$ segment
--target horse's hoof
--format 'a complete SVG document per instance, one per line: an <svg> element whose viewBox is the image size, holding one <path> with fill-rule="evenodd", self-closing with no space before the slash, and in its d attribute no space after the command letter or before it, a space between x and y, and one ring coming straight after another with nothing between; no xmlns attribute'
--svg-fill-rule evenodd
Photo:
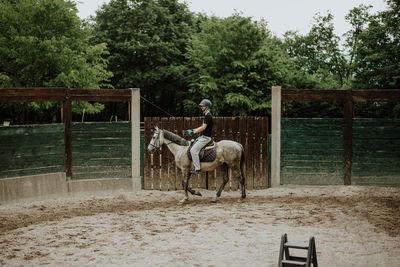
<svg viewBox="0 0 400 267"><path fill-rule="evenodd" d="M241 198L237 200L238 203L242 203L246 201L245 200L244 198Z"/></svg>
<svg viewBox="0 0 400 267"><path fill-rule="evenodd" d="M201 191L197 191L195 194L195 195L200 196L201 196L203 195L199 192Z"/></svg>
<svg viewBox="0 0 400 267"><path fill-rule="evenodd" d="M211 201L211 203L217 203L218 201L218 197L214 197Z"/></svg>
<svg viewBox="0 0 400 267"><path fill-rule="evenodd" d="M179 205L182 205L188 203L188 199L186 198L182 199L179 203Z"/></svg>

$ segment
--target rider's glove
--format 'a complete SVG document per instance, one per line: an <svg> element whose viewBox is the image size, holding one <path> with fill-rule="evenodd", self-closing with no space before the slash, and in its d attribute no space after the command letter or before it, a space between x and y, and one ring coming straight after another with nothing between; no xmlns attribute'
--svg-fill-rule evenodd
<svg viewBox="0 0 400 267"><path fill-rule="evenodd" d="M190 129L186 131L189 136L192 136L194 133L195 132L191 129Z"/></svg>

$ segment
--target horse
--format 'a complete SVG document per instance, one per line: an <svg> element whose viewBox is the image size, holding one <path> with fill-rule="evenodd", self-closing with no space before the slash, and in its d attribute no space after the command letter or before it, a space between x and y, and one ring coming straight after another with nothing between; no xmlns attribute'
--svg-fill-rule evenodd
<svg viewBox="0 0 400 267"><path fill-rule="evenodd" d="M243 147L240 143L229 140L223 140L218 142L215 142L216 154L215 160L211 162L201 162L201 171L203 172L212 171L221 166L223 171L223 181L217 192L213 202L216 202L225 186L229 180L229 169L232 169L232 176L239 180L241 188L241 200L246 199L245 178L245 155ZM155 130L147 149L150 153L154 153L158 149L165 144L173 155L174 154L176 166L181 169L183 176L182 185L186 196L179 202L183 204L189 201L188 192L189 192L193 195L201 196L201 193L189 187L189 180L191 175L192 163L187 154L189 148L191 143L187 140L169 131L155 127Z"/></svg>

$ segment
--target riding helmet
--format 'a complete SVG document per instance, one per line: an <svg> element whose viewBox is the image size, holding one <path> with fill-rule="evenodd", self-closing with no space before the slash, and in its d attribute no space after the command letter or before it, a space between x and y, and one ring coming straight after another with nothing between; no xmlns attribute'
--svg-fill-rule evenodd
<svg viewBox="0 0 400 267"><path fill-rule="evenodd" d="M210 100L206 99L204 99L200 102L199 106L202 107L200 106L205 106L209 108L211 108L212 104Z"/></svg>

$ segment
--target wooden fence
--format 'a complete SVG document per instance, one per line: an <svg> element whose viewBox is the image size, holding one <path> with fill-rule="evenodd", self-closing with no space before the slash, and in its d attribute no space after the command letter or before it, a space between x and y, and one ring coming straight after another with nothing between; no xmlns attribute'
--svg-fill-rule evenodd
<svg viewBox="0 0 400 267"><path fill-rule="evenodd" d="M246 167L247 178L246 183L248 189L260 189L269 187L268 178L268 118L264 117L215 117L213 123L214 141L220 141L226 139L237 141L243 145L245 149ZM145 149L144 158L144 189L162 190L162 191L182 189L182 172L176 167L172 153L164 146L153 154L151 154L147 151L147 147L151 139L155 126L168 130L188 139L185 130L195 128L201 125L202 121L202 117L177 117L167 118L149 117L145 117L144 145ZM221 169L218 169L213 172L209 172L198 175L192 175L190 182L190 186L212 190L218 188L222 181ZM226 185L225 190L236 190L240 187L237 179L232 179L230 174L230 182Z"/></svg>
<svg viewBox="0 0 400 267"><path fill-rule="evenodd" d="M360 119L354 118L354 102L400 102L400 90L303 90L281 89L281 87L272 87L272 107L271 176L272 187L282 184L350 184L399 186L400 156L399 152L400 133L398 120L368 119ZM288 101L335 102L343 102L344 119L317 119L281 118L281 104Z"/></svg>
<svg viewBox="0 0 400 267"><path fill-rule="evenodd" d="M72 132L72 179L91 179L114 178L127 178L131 177L131 122L93 122L91 123L73 123L71 128Z"/></svg>
<svg viewBox="0 0 400 267"><path fill-rule="evenodd" d="M33 175L65 171L64 148L64 124L58 124L36 125L14 126L0 126L0 178L8 178L29 175Z"/></svg>
<svg viewBox="0 0 400 267"><path fill-rule="evenodd" d="M72 123L71 128L71 151L72 155L71 174L71 180L90 179L117 178L127 178L131 177L131 126L130 122L93 122L91 123ZM63 172L66 170L64 136L64 124L60 124L34 125L6 126L0 126L0 178L6 178L50 173L57 172Z"/></svg>
<svg viewBox="0 0 400 267"><path fill-rule="evenodd" d="M353 125L352 176L351 184L358 185L393 186L400 187L400 119L355 119Z"/></svg>
<svg viewBox="0 0 400 267"><path fill-rule="evenodd" d="M74 161L76 178L81 179L85 178L106 178L115 176L132 177L137 184L140 178L140 89L119 89L115 90L99 89L44 88L0 88L0 103L37 102L55 101L62 103L61 118L63 126L56 126L58 139L54 141L57 145L57 150L52 155L57 152L57 162L53 164L38 163L35 157L47 151L36 151L47 148L42 144L48 130L54 131L53 127L26 127L21 130L16 129L15 136L19 134L18 138L26 143L33 143L23 152L14 153L15 148L4 145L0 150L3 154L12 156L11 160L16 169L21 171L10 170L10 166L6 168L0 164L0 177L7 177L20 175L34 174L45 172L46 168L52 171L61 169L59 161L61 154L64 160L65 171L68 180L72 179L73 149L75 157ZM128 102L130 106L128 110L131 124L126 124L120 132L105 133L100 129L96 129L100 124L84 125L72 124L72 101ZM123 142L127 143L128 138L130 143L122 149L117 149L120 154L127 155L130 151L130 164L125 156L124 160L119 155L117 165L109 152L107 157L97 157L93 154L103 146L101 153L108 153L104 147L104 143L122 147ZM12 138L13 133L12 128L0 129L0 135L5 137L0 141L0 145L7 142L8 138ZM20 160L21 154L26 153L27 160ZM73 130L76 138L73 148L72 138ZM88 166L90 162L98 164L94 167ZM36 133L43 130L43 138ZM87 133L86 127L90 128L94 131ZM63 132L64 136L62 141L59 134ZM115 124L115 127L121 127L123 124ZM87 148L91 154L83 152ZM55 145L51 146L55 151ZM20 131L25 131L22 135ZM105 167L109 170L104 171ZM105 124L109 127L113 126Z"/></svg>
<svg viewBox="0 0 400 267"><path fill-rule="evenodd" d="M282 118L281 141L281 184L326 185L337 185L344 184L344 146L343 142L344 120L340 118Z"/></svg>
<svg viewBox="0 0 400 267"><path fill-rule="evenodd" d="M344 184L345 157L344 148L344 119L338 118L282 118L281 155L281 184L334 185ZM367 119L353 118L352 153L351 184L355 185L400 186L400 119L383 119L371 118Z"/></svg>

